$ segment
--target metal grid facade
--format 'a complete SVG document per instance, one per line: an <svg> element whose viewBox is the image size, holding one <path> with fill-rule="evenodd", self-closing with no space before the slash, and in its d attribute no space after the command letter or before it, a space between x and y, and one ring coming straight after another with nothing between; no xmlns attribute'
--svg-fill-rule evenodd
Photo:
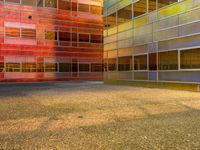
<svg viewBox="0 0 200 150"><path fill-rule="evenodd" d="M104 39L104 48L105 80L121 80L140 81L163 82L187 82L196 83L200 82L200 0L182 0L172 1L168 0L164 1L158 0L122 0L116 1L108 0L104 2L104 18L105 22ZM131 17L127 18L127 14L131 14Z"/></svg>

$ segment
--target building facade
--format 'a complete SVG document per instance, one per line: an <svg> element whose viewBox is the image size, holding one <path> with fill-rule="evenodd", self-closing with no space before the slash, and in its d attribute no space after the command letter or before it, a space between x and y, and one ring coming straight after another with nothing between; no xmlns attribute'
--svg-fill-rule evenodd
<svg viewBox="0 0 200 150"><path fill-rule="evenodd" d="M106 0L104 6L104 19L105 23L104 38L104 52L105 76L105 80L121 80L143 82L166 82L189 83L200 83L200 0L121 0Z"/></svg>
<svg viewBox="0 0 200 150"><path fill-rule="evenodd" d="M103 62L103 43L102 45L103 35L102 0L0 0L0 81L38 81L61 80L103 80L102 66Z"/></svg>

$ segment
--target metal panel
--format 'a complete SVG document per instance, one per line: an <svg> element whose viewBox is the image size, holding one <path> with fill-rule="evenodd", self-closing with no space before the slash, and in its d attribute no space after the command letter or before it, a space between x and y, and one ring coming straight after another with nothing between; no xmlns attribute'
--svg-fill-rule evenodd
<svg viewBox="0 0 200 150"><path fill-rule="evenodd" d="M118 40L120 40L127 39L132 37L132 30L128 30L123 32L118 33Z"/></svg>
<svg viewBox="0 0 200 150"><path fill-rule="evenodd" d="M192 82L200 82L200 71L177 71L175 72L160 72L159 75L159 80L168 81L177 81Z"/></svg>
<svg viewBox="0 0 200 150"><path fill-rule="evenodd" d="M148 52L148 45L142 45L140 46L134 46L133 49L133 55L143 54Z"/></svg>
<svg viewBox="0 0 200 150"><path fill-rule="evenodd" d="M119 72L118 78L121 80L132 80L132 72Z"/></svg>
<svg viewBox="0 0 200 150"><path fill-rule="evenodd" d="M133 46L132 45L132 39L125 39L127 40L118 41L118 48L125 48Z"/></svg>
<svg viewBox="0 0 200 150"><path fill-rule="evenodd" d="M114 43L111 43L104 45L104 50L113 50L117 49L117 42L112 42Z"/></svg>
<svg viewBox="0 0 200 150"><path fill-rule="evenodd" d="M148 80L148 72L147 71L145 72L134 72L134 80Z"/></svg>
<svg viewBox="0 0 200 150"><path fill-rule="evenodd" d="M199 47L200 45L200 35L196 35L192 36L180 38L175 39L171 40L163 41L158 43L158 47L159 51L177 49L191 47Z"/></svg>

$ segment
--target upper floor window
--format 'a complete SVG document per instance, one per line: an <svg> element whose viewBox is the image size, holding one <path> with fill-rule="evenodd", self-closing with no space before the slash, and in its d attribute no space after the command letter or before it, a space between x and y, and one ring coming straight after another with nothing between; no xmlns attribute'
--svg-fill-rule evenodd
<svg viewBox="0 0 200 150"><path fill-rule="evenodd" d="M8 37L16 38L20 38L20 28L6 28L5 31L5 36Z"/></svg>
<svg viewBox="0 0 200 150"><path fill-rule="evenodd" d="M18 38L22 37L20 38L31 39L36 39L36 30L34 29L25 29L21 28L23 29L17 28L6 28L5 31L5 37Z"/></svg>
<svg viewBox="0 0 200 150"><path fill-rule="evenodd" d="M102 43L102 36L100 35L91 35L91 43Z"/></svg>
<svg viewBox="0 0 200 150"><path fill-rule="evenodd" d="M5 0L5 2L18 3L20 3L20 0Z"/></svg>
<svg viewBox="0 0 200 150"><path fill-rule="evenodd" d="M94 14L101 15L102 13L102 8L98 6L91 6L90 10L92 14Z"/></svg>
<svg viewBox="0 0 200 150"><path fill-rule="evenodd" d="M79 42L89 42L90 41L90 37L89 34L79 34Z"/></svg>
<svg viewBox="0 0 200 150"><path fill-rule="evenodd" d="M48 40L57 40L57 32L55 31L46 31L45 34L45 39Z"/></svg>
<svg viewBox="0 0 200 150"><path fill-rule="evenodd" d="M70 0L59 0L59 4L58 8L60 9L67 10L71 10L71 4Z"/></svg>
<svg viewBox="0 0 200 150"><path fill-rule="evenodd" d="M81 12L88 12L89 14L90 10L89 5L83 4L78 4L78 11Z"/></svg>
<svg viewBox="0 0 200 150"><path fill-rule="evenodd" d="M147 13L147 0L139 0L138 2L134 3L133 7L134 13L134 17L136 17Z"/></svg>
<svg viewBox="0 0 200 150"><path fill-rule="evenodd" d="M21 37L27 39L36 39L36 30L34 29L21 29Z"/></svg>
<svg viewBox="0 0 200 150"><path fill-rule="evenodd" d="M148 3L148 12L152 12L152 11L156 10L157 5L156 2L158 0L149 0Z"/></svg>
<svg viewBox="0 0 200 150"><path fill-rule="evenodd" d="M62 41L71 41L71 33L67 32L59 32L59 40Z"/></svg>
<svg viewBox="0 0 200 150"><path fill-rule="evenodd" d="M36 5L36 0L21 0L21 2L23 5L27 5L34 6Z"/></svg>
<svg viewBox="0 0 200 150"><path fill-rule="evenodd" d="M158 9L166 6L174 3L178 2L178 0L158 0Z"/></svg>
<svg viewBox="0 0 200 150"><path fill-rule="evenodd" d="M41 7L43 7L43 0L37 0L36 2L36 6Z"/></svg>
<svg viewBox="0 0 200 150"><path fill-rule="evenodd" d="M48 7L57 8L57 0L45 0L45 7Z"/></svg>
<svg viewBox="0 0 200 150"><path fill-rule="evenodd" d="M107 17L107 27L111 27L116 25L116 19L117 21L116 17L116 13L114 13L110 15Z"/></svg>
<svg viewBox="0 0 200 150"><path fill-rule="evenodd" d="M118 21L117 19L118 24L126 22L128 20L132 19L132 5L133 4L129 5L123 8L118 11Z"/></svg>

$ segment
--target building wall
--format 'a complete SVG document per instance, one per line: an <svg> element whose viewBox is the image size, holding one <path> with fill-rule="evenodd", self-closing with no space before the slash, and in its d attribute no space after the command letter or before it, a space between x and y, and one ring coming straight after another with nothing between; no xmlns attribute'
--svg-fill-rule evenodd
<svg viewBox="0 0 200 150"><path fill-rule="evenodd" d="M140 81L173 82L200 82L200 5L200 0L140 0L133 2L130 0L120 0L118 1L106 0L104 7L105 22L104 39L104 48L105 80L123 80Z"/></svg>
<svg viewBox="0 0 200 150"><path fill-rule="evenodd" d="M70 1L62 0L0 0L0 81L29 81L64 80L102 80L103 76L102 69L103 52L102 41L103 26L102 11L102 0L68 0Z"/></svg>

